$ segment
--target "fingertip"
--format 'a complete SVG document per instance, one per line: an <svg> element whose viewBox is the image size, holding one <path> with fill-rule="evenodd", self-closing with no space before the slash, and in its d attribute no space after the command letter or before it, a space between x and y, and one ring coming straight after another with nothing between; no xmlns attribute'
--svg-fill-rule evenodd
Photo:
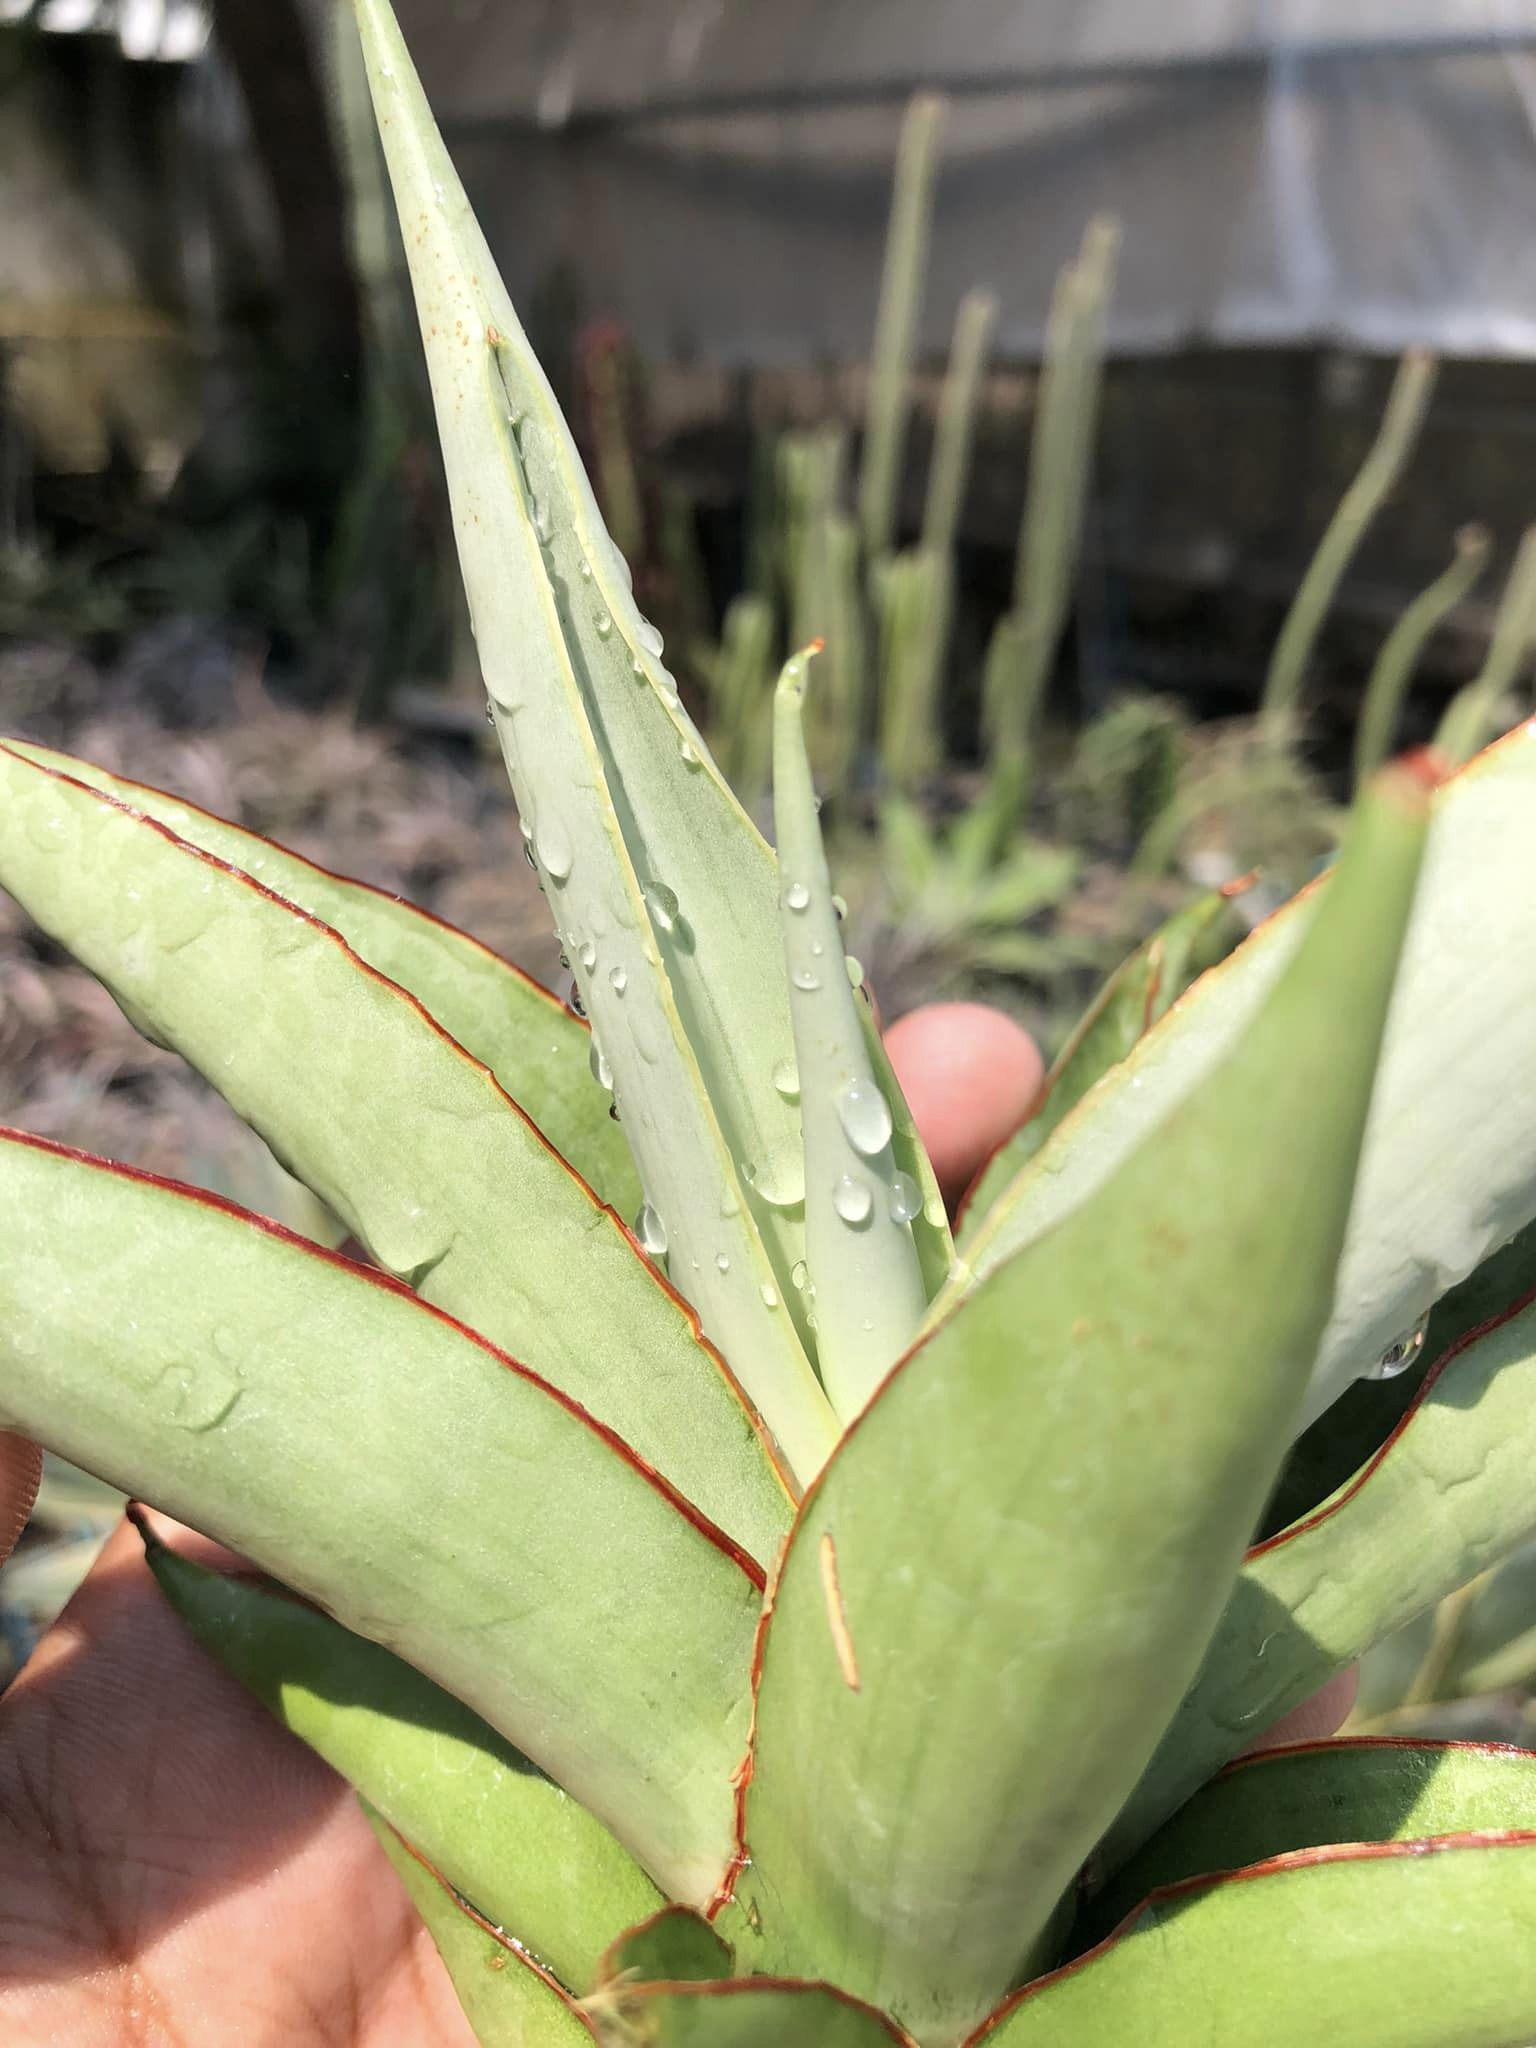
<svg viewBox="0 0 1536 2048"><path fill-rule="evenodd" d="M26 1438L7 1432L0 1432L0 1565L8 1557L28 1519L35 1501L41 1477L42 1461L40 1449Z"/></svg>
<svg viewBox="0 0 1536 2048"><path fill-rule="evenodd" d="M925 1006L902 1017L886 1035L886 1048L947 1200L953 1204L996 1147L1026 1118L1044 1079L1044 1061L1031 1035L1005 1013L978 1002L950 1002Z"/></svg>
<svg viewBox="0 0 1536 2048"><path fill-rule="evenodd" d="M1273 1725L1244 1751L1245 1755L1296 1744L1327 1739L1335 1735L1353 1710L1359 1689L1359 1667L1351 1666L1338 1673L1319 1690Z"/></svg>

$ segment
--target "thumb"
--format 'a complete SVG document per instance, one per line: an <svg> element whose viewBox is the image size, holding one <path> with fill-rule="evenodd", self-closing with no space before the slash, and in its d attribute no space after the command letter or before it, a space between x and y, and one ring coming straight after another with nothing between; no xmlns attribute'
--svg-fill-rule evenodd
<svg viewBox="0 0 1536 2048"><path fill-rule="evenodd" d="M886 1035L887 1050L947 1201L952 1207L998 1145L1026 1118L1038 1095L1044 1074L1043 1058L1030 1035L1003 1012L978 1003L956 1002L925 1006L901 1018Z"/></svg>

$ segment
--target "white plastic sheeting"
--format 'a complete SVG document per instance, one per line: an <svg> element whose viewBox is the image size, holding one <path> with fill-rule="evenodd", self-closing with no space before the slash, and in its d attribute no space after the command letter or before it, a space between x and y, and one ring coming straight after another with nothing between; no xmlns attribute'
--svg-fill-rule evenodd
<svg viewBox="0 0 1536 2048"><path fill-rule="evenodd" d="M397 0L432 95L514 284L524 297L560 261L577 271L590 310L620 317L652 351L768 361L863 354L868 342L895 129L908 91L938 85L952 98L924 339L941 349L961 290L988 281L1002 298L1001 346L1020 353L1036 347L1052 277L1094 210L1113 211L1126 230L1112 345L1152 349L1191 339L1273 343L1320 339L1384 350L1420 343L1467 356L1536 354L1536 0L945 0L453 0Z"/></svg>

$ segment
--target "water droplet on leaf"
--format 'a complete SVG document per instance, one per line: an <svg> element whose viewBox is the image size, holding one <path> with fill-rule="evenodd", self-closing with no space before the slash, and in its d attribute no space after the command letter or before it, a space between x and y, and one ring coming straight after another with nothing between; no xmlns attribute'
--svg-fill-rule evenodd
<svg viewBox="0 0 1536 2048"><path fill-rule="evenodd" d="M665 1256L668 1242L666 1230L658 1214L648 1201L642 1204L635 1221L634 1234L644 1250L653 1257Z"/></svg>
<svg viewBox="0 0 1536 2048"><path fill-rule="evenodd" d="M572 873L573 853L570 840L557 824L537 829L535 842L539 859L547 873L556 881L563 881Z"/></svg>
<svg viewBox="0 0 1536 2048"><path fill-rule="evenodd" d="M838 1094L836 1104L839 1118L850 1145L865 1157L874 1157L889 1144L892 1134L892 1120L888 1104L880 1090L871 1080L856 1079L846 1084Z"/></svg>
<svg viewBox="0 0 1536 2048"><path fill-rule="evenodd" d="M894 1177L889 1192L889 1202L891 1219L898 1223L912 1222L922 1211L922 1195L917 1183L911 1176L899 1171Z"/></svg>
<svg viewBox="0 0 1536 2048"><path fill-rule="evenodd" d="M846 1223L856 1226L865 1223L870 1217L873 1206L873 1196L868 1184L845 1173L835 1182L833 1190L833 1206L839 1217Z"/></svg>
<svg viewBox="0 0 1536 2048"><path fill-rule="evenodd" d="M1427 1313L1419 1322L1397 1338L1388 1346L1364 1377L1374 1380L1388 1380L1396 1377L1411 1367L1419 1357L1426 1341L1428 1318Z"/></svg>
<svg viewBox="0 0 1536 2048"><path fill-rule="evenodd" d="M674 930L679 910L679 901L674 891L664 883L653 882L645 886L644 895L655 925L664 933L670 933Z"/></svg>
<svg viewBox="0 0 1536 2048"><path fill-rule="evenodd" d="M784 901L786 906L793 911L802 912L808 907L811 899L808 887L802 882L793 882L788 885L784 893Z"/></svg>
<svg viewBox="0 0 1536 2048"><path fill-rule="evenodd" d="M772 1084L782 1098L790 1102L799 1101L800 1085L798 1070L794 1061L786 1056L776 1062L772 1070Z"/></svg>

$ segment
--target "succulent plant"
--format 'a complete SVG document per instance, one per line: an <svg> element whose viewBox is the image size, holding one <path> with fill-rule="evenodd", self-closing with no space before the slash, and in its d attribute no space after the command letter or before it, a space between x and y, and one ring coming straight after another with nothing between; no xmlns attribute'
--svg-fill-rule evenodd
<svg viewBox="0 0 1536 2048"><path fill-rule="evenodd" d="M1536 968L1536 725L1446 779L1424 758L1371 779L1332 870L1167 1008L1196 933L1186 921L1127 966L1058 1070L1059 1107L1003 1150L954 1241L925 1158L843 956L800 725L817 663L793 659L774 702L775 855L755 833L686 717L431 121L385 0L358 0L369 69L413 272L490 709L585 1019L456 931L164 795L19 742L0 749L0 880L153 1037L186 1055L372 1258L342 1257L220 1201L12 1132L0 1139L0 1421L234 1545L278 1583L221 1577L151 1541L155 1573L200 1640L357 1787L486 2044L1050 2043L1303 2042L1325 2025L1361 2044L1508 2044L1536 2028L1536 1760L1484 1747L1340 1743L1232 1761L1249 1741L1369 1646L1536 1534L1536 1077L1528 1047ZM1297 1511L1249 1547L1287 1487Z"/></svg>

